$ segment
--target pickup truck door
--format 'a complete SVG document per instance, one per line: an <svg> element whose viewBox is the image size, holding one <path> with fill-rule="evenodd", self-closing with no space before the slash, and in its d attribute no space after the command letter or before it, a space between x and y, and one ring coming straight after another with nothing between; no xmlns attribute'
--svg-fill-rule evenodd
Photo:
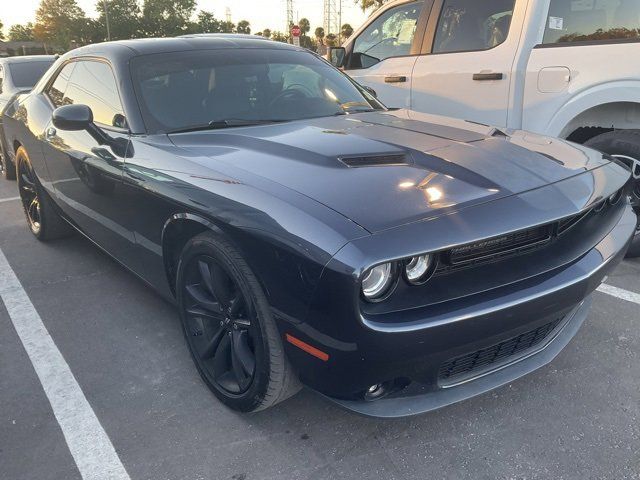
<svg viewBox="0 0 640 480"><path fill-rule="evenodd" d="M360 84L373 88L383 103L390 107L409 108L410 104L412 72L423 41L425 27L433 0L411 0L399 5L395 3L391 6L381 8L370 21L355 34L346 46L345 71Z"/></svg>
<svg viewBox="0 0 640 480"><path fill-rule="evenodd" d="M507 126L512 78L512 74L528 0L437 0L432 9L423 42L422 51L414 66L411 92L411 110L444 115L502 127Z"/></svg>

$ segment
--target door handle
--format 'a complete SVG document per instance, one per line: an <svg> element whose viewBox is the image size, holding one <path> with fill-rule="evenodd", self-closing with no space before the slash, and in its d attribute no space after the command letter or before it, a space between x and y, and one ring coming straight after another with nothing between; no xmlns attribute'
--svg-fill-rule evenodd
<svg viewBox="0 0 640 480"><path fill-rule="evenodd" d="M477 73L473 74L473 80L476 81L502 80L504 78L504 74L502 73Z"/></svg>
<svg viewBox="0 0 640 480"><path fill-rule="evenodd" d="M407 77L398 75L397 76L393 75L395 76L386 76L384 79L385 83L402 83L407 81Z"/></svg>
<svg viewBox="0 0 640 480"><path fill-rule="evenodd" d="M56 129L52 127L48 127L45 133L45 138L47 141L51 141L52 140L56 137L57 133Z"/></svg>

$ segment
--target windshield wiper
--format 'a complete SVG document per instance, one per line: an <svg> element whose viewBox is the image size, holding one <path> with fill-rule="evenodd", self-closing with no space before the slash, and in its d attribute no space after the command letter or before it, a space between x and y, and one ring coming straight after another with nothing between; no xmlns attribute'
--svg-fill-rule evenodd
<svg viewBox="0 0 640 480"><path fill-rule="evenodd" d="M289 120L273 119L256 120L238 119L225 119L223 120L216 120L212 121L207 124L197 125L168 131L167 134L173 134L193 132L208 130L222 129L226 128L239 127L260 125L285 122Z"/></svg>

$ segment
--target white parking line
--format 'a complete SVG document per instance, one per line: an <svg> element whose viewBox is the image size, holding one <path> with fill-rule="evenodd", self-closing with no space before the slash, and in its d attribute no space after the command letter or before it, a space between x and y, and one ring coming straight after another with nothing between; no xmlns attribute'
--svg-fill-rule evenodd
<svg viewBox="0 0 640 480"><path fill-rule="evenodd" d="M15 201L20 200L20 197L12 197L8 198L0 199L0 203Z"/></svg>
<svg viewBox="0 0 640 480"><path fill-rule="evenodd" d="M640 294L609 285L605 284L601 284L597 290L601 292L618 298L627 301L635 303L640 305Z"/></svg>
<svg viewBox="0 0 640 480"><path fill-rule="evenodd" d="M83 479L88 480L108 479L113 480L131 480L119 458L111 442L82 391L69 367L54 342L2 251L0 249L0 297L8 312L17 333L32 363L63 433L70 451Z"/></svg>

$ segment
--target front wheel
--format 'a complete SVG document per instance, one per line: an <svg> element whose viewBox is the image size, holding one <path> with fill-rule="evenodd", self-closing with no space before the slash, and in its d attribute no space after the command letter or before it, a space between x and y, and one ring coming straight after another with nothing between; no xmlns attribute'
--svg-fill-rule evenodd
<svg viewBox="0 0 640 480"><path fill-rule="evenodd" d="M51 199L41 186L34 171L26 150L21 146L16 153L16 169L19 194L28 225L34 236L42 241L46 241L62 237L69 234L71 230L69 226L59 215L55 208Z"/></svg>
<svg viewBox="0 0 640 480"><path fill-rule="evenodd" d="M619 130L605 133L592 138L585 143L585 145L610 155L615 158L624 163L631 169L634 180L634 188L632 194L631 201L636 213L640 215L640 131L636 130ZM636 257L640 256L640 219L639 221L634 240L627 254L627 257Z"/></svg>
<svg viewBox="0 0 640 480"><path fill-rule="evenodd" d="M191 239L184 248L178 266L176 286L177 299L185 337L195 364L205 383L222 402L233 409L244 412L258 411L276 404L296 392L298 383L285 356L281 340L266 298L256 278L236 249L222 237L211 232L206 232Z"/></svg>

